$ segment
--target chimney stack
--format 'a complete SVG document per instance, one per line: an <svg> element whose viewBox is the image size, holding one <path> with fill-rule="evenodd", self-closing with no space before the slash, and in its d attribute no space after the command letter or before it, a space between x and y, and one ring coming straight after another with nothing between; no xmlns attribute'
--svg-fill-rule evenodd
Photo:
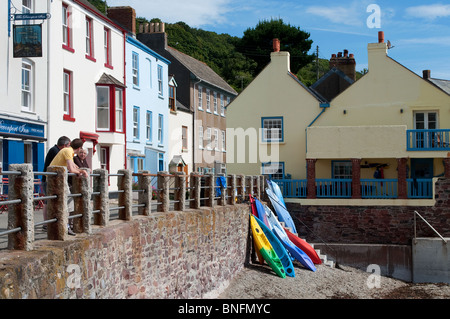
<svg viewBox="0 0 450 319"><path fill-rule="evenodd" d="M107 16L111 19L117 22L121 25L126 29L134 34L136 34L136 15L135 11L132 7L126 6L121 6L117 7L109 7L107 12Z"/></svg>
<svg viewBox="0 0 450 319"><path fill-rule="evenodd" d="M379 31L378 34L378 43L384 43L384 33L383 31Z"/></svg>
<svg viewBox="0 0 450 319"><path fill-rule="evenodd" d="M431 71L429 70L423 70L423 78L428 80L429 79L431 78Z"/></svg>
<svg viewBox="0 0 450 319"><path fill-rule="evenodd" d="M356 81L356 62L354 56L354 54L349 54L349 51L345 48L344 53L340 52L338 52L336 56L336 54L332 54L332 56L329 62L329 64L330 68L331 68L335 67L343 72L350 78L354 81Z"/></svg>
<svg viewBox="0 0 450 319"><path fill-rule="evenodd" d="M280 52L280 40L278 38L274 38L273 41L273 51L276 52Z"/></svg>

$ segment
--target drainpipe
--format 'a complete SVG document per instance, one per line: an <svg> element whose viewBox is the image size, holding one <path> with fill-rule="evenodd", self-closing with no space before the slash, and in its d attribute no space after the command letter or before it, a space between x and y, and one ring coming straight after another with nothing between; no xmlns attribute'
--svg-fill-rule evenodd
<svg viewBox="0 0 450 319"><path fill-rule="evenodd" d="M311 127L315 122L326 110L326 109L330 107L330 104L328 103L320 103L320 108L322 108L321 112L316 116L313 121L309 124L305 130L305 155L307 152L307 128Z"/></svg>

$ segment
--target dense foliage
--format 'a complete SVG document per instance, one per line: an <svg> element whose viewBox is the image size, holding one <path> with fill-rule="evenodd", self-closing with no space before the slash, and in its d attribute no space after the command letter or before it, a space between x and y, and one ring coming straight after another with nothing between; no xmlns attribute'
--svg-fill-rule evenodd
<svg viewBox="0 0 450 319"><path fill-rule="evenodd" d="M319 63L316 63L315 54L308 54L313 42L309 37L309 33L303 31L298 27L285 24L282 19L273 19L269 21L261 21L253 28L249 28L244 32L244 36L241 38L190 27L185 22L165 23L165 29L168 36L168 45L207 64L238 92L247 86L270 61L270 54L273 50L272 41L275 37L281 40L281 50L290 52L291 58L291 69L305 85L309 86L317 80L317 67L321 76L329 70L328 60L319 59ZM106 12L107 4L102 0L88 0L102 12ZM140 24L150 22L162 22L157 18L150 20L139 16L136 21L138 31Z"/></svg>

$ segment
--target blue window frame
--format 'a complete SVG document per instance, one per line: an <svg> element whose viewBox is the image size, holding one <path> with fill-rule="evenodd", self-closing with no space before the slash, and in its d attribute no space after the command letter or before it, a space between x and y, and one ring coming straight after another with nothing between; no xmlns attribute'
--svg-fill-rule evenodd
<svg viewBox="0 0 450 319"><path fill-rule="evenodd" d="M265 162L267 163L262 163L262 175L266 175L267 176L271 179L284 179L285 175L285 163L283 162Z"/></svg>
<svg viewBox="0 0 450 319"><path fill-rule="evenodd" d="M262 137L262 142L284 142L284 124L283 117L261 117Z"/></svg>
<svg viewBox="0 0 450 319"><path fill-rule="evenodd" d="M162 153L158 153L158 171L164 171L164 154Z"/></svg>

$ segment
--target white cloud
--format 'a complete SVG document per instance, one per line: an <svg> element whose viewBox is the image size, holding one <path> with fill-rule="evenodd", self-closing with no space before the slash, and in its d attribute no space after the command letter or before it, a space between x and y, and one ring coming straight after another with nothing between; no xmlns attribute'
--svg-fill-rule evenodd
<svg viewBox="0 0 450 319"><path fill-rule="evenodd" d="M430 5L425 5L410 7L406 9L406 11L407 15L418 18L423 18L431 20L442 17L449 17L450 15L450 5L437 4L434 4Z"/></svg>
<svg viewBox="0 0 450 319"><path fill-rule="evenodd" d="M349 7L339 7L311 6L306 9L306 13L315 15L326 19L334 23L352 26L359 26L363 23L356 11L355 6Z"/></svg>
<svg viewBox="0 0 450 319"><path fill-rule="evenodd" d="M230 11L229 0L216 0L212 1L208 0L153 0L150 2L147 0L127 0L126 5L134 8L136 12L136 17L144 17L148 19L159 18L164 22L173 23L180 21L187 23L190 27L199 27L203 25L214 25L224 23L227 21L225 15ZM124 6L124 0L107 0L108 6Z"/></svg>
<svg viewBox="0 0 450 319"><path fill-rule="evenodd" d="M440 36L442 37L438 37L418 38L402 39L398 40L399 45L400 44L405 44L409 45L413 44L418 45L427 45L446 46L450 46L450 36Z"/></svg>

